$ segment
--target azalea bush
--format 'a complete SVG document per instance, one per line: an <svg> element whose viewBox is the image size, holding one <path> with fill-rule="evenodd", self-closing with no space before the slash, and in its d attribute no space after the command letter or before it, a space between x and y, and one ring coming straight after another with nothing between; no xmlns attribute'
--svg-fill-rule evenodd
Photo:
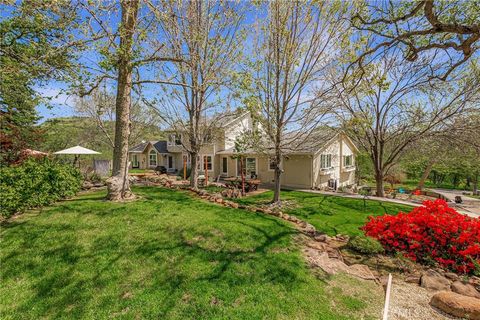
<svg viewBox="0 0 480 320"><path fill-rule="evenodd" d="M61 199L72 196L79 191L81 184L81 175L78 170L70 165L57 163L47 159L29 159L19 165L11 166L5 166L0 169L0 212L3 217L7 217L30 208L40 207Z"/></svg>
<svg viewBox="0 0 480 320"><path fill-rule="evenodd" d="M397 215L386 215L374 217L370 217L366 225L361 228L366 235L378 239L388 253L402 252L404 256L420 263L431 265L437 263L447 269L457 272L478 274L480 270L480 219L466 216L449 207L444 200L439 199L434 201L425 201L421 207L417 207L408 213L401 212Z"/></svg>

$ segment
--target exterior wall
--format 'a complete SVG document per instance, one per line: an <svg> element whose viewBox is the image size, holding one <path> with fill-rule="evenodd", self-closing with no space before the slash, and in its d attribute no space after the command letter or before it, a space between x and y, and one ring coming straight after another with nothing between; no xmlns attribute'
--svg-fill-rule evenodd
<svg viewBox="0 0 480 320"><path fill-rule="evenodd" d="M139 164L138 169L145 169L146 167L147 161L146 163L146 158L145 154L141 153L130 153L129 157L130 165L130 169L132 169L134 155L136 155Z"/></svg>
<svg viewBox="0 0 480 320"><path fill-rule="evenodd" d="M286 186L304 188L312 188L312 156L306 155L294 155L284 158L282 165L284 172L281 176L281 181L282 185ZM273 171L272 174L273 177Z"/></svg>
<svg viewBox="0 0 480 320"><path fill-rule="evenodd" d="M250 115L249 113L245 115L240 120L228 126L225 130L225 139L224 146L225 144L225 149L229 149L234 147L234 142L236 137L242 133L244 131L252 129L252 120Z"/></svg>
<svg viewBox="0 0 480 320"><path fill-rule="evenodd" d="M316 154L313 159L313 187L318 188L324 188L328 186L328 182L331 178L337 181L337 187L353 185L355 182L355 154L354 147L344 135L339 135L338 138ZM332 154L332 168L329 170L321 170L321 154ZM343 157L347 155L353 155L353 166L348 168L344 167Z"/></svg>

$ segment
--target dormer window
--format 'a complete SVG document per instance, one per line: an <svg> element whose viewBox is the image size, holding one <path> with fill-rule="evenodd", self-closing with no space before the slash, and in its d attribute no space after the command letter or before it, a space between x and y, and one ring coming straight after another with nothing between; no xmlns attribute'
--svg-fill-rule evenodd
<svg viewBox="0 0 480 320"><path fill-rule="evenodd" d="M171 146L181 146L181 134L170 134L168 138L168 145Z"/></svg>

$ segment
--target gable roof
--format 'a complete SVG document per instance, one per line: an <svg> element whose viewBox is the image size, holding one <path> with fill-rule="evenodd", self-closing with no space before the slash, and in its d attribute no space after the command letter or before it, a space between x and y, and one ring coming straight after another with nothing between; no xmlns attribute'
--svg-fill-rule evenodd
<svg viewBox="0 0 480 320"><path fill-rule="evenodd" d="M168 153L167 145L167 141L163 140L159 140L161 141L151 141L143 142L133 147L128 151L131 153L143 153L146 149L148 145L152 145L156 150L159 153Z"/></svg>
<svg viewBox="0 0 480 320"><path fill-rule="evenodd" d="M286 154L315 154L323 149L332 143L332 141L342 134L357 152L358 149L349 137L344 134L340 129L324 126L316 129L309 133L305 133L300 130L285 133L282 145L282 151ZM218 152L220 154L234 154L234 147ZM246 154L253 154L258 153L258 150L250 149L245 151ZM269 146L266 153L273 153L273 146Z"/></svg>

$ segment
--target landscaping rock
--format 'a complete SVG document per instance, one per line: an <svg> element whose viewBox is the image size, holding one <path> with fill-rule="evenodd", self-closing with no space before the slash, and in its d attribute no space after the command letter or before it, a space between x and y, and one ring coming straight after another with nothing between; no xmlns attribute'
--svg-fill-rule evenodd
<svg viewBox="0 0 480 320"><path fill-rule="evenodd" d="M456 317L469 319L472 320L480 320L480 299L464 296L454 292L446 291L442 291L437 293L431 298L430 305L439 309L448 314Z"/></svg>
<svg viewBox="0 0 480 320"><path fill-rule="evenodd" d="M314 239L317 241L322 242L327 242L329 239L328 235L324 234L317 234L319 235L315 235Z"/></svg>
<svg viewBox="0 0 480 320"><path fill-rule="evenodd" d="M360 264L356 264L348 267L347 272L349 274L362 279L369 280L376 280L375 276L372 272L367 265Z"/></svg>
<svg viewBox="0 0 480 320"><path fill-rule="evenodd" d="M449 290L450 288L451 281L446 278L436 271L430 269L423 273L421 277L420 282L421 287L428 289L437 291L444 290Z"/></svg>
<svg viewBox="0 0 480 320"><path fill-rule="evenodd" d="M446 272L448 273L444 273L444 276L448 279L454 281L455 281L459 280L459 276L457 274L450 272Z"/></svg>
<svg viewBox="0 0 480 320"><path fill-rule="evenodd" d="M305 226L303 231L307 233L307 234L314 235L316 232L316 230L314 226L310 224L307 223L306 226Z"/></svg>
<svg viewBox="0 0 480 320"><path fill-rule="evenodd" d="M416 284L419 285L420 283L420 276L418 275L410 275L405 278L405 282L410 283Z"/></svg>
<svg viewBox="0 0 480 320"><path fill-rule="evenodd" d="M468 283L463 283L460 281L454 281L451 286L451 290L456 293L466 296L473 297L480 299L480 293L480 292L478 292L474 286ZM479 299L479 304L480 302L480 300Z"/></svg>

